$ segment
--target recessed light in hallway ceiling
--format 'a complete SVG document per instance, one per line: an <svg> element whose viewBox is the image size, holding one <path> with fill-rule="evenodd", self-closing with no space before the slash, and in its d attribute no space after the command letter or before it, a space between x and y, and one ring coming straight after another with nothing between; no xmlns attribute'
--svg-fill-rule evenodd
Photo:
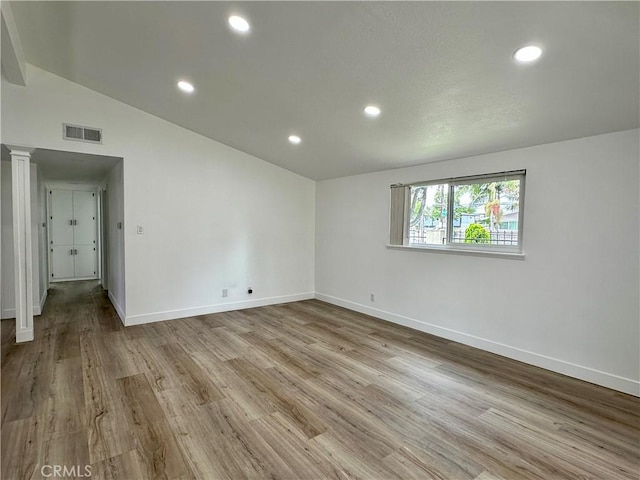
<svg viewBox="0 0 640 480"><path fill-rule="evenodd" d="M193 85L190 83L186 81L178 81L177 85L179 89L186 93L193 93L195 89Z"/></svg>
<svg viewBox="0 0 640 480"><path fill-rule="evenodd" d="M370 117L374 118L379 116L381 112L380 108L376 106L372 105L369 105L364 108L364 113L369 117Z"/></svg>
<svg viewBox="0 0 640 480"><path fill-rule="evenodd" d="M542 51L540 47L533 45L528 45L520 48L516 50L513 56L515 60L521 63L528 63L533 62L540 58Z"/></svg>
<svg viewBox="0 0 640 480"><path fill-rule="evenodd" d="M235 15L229 17L228 22L232 29L238 32L243 33L247 33L250 29L250 25L247 20L242 17Z"/></svg>

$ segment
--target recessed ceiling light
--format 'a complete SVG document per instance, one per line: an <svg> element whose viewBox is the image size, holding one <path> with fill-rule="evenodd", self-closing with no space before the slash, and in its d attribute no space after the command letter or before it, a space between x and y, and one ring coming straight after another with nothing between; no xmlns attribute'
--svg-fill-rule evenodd
<svg viewBox="0 0 640 480"><path fill-rule="evenodd" d="M289 142L296 145L301 143L301 139L299 136L295 135L290 135L288 138Z"/></svg>
<svg viewBox="0 0 640 480"><path fill-rule="evenodd" d="M523 63L528 63L532 62L536 60L540 57L542 53L542 49L540 47L533 45L522 47L515 51L513 55L516 61Z"/></svg>
<svg viewBox="0 0 640 480"><path fill-rule="evenodd" d="M230 26L235 30L242 33L246 33L250 30L250 26L247 20L242 17L233 15L229 17L228 21Z"/></svg>
<svg viewBox="0 0 640 480"><path fill-rule="evenodd" d="M177 85L179 89L187 93L193 93L195 89L193 85L191 83L184 81L179 81Z"/></svg>
<svg viewBox="0 0 640 480"><path fill-rule="evenodd" d="M364 107L364 112L367 116L372 117L376 117L380 115L381 111L379 107L371 105Z"/></svg>

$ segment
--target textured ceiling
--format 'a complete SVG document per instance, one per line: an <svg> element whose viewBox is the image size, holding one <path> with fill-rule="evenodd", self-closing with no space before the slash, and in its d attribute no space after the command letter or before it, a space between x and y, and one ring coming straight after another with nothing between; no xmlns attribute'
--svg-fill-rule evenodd
<svg viewBox="0 0 640 480"><path fill-rule="evenodd" d="M639 3L631 2L248 2L12 2L13 11L28 62L206 136L313 179L326 179L639 127L640 57ZM544 55L535 65L518 65L511 57L517 47L531 43L543 45ZM227 16L240 13L252 23L249 35L238 35L227 28ZM185 78L196 84L196 93L189 97L175 89L177 80ZM382 107L382 115L374 120L362 116L362 108L372 102ZM294 132L304 139L298 147L290 145L286 138Z"/></svg>

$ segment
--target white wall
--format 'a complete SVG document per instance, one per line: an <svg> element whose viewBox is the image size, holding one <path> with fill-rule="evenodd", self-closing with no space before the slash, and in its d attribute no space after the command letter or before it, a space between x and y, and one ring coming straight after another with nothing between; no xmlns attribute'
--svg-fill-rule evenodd
<svg viewBox="0 0 640 480"><path fill-rule="evenodd" d="M106 235L107 239L107 273L108 277L107 282L110 298L121 318L125 318L124 309L126 295L125 286L124 227L117 227L121 222L124 226L123 183L123 163L121 160L110 172L106 180L107 200L107 210L108 214Z"/></svg>
<svg viewBox="0 0 640 480"><path fill-rule="evenodd" d="M128 324L311 297L314 289L314 214L315 182L164 121L32 66L28 66L28 85L24 87L2 82L2 138L4 143L123 157L124 195L124 246L126 260L125 285L117 301L126 313ZM103 128L103 146L64 141L61 135L62 121ZM136 225L144 226L144 235L136 235ZM229 297L221 298L222 288L229 288ZM253 286L254 294L249 296L245 290ZM198 101L196 97L184 101Z"/></svg>
<svg viewBox="0 0 640 480"><path fill-rule="evenodd" d="M48 256L47 227L47 187L40 168L36 165L37 172L38 218L38 243L37 241L39 270L38 295L33 301L39 303L40 311L42 311L46 299L49 280ZM36 277L34 277L34 284L36 281Z"/></svg>
<svg viewBox="0 0 640 480"><path fill-rule="evenodd" d="M11 186L12 182L11 173L11 163L4 161L0 163L1 172L0 176L1 182L0 189L1 201L0 199L1 210L0 214L1 222L1 270L0 274L1 278L1 305L2 307L1 318L11 318L15 317L15 290L14 269L13 246L12 202L12 195Z"/></svg>
<svg viewBox="0 0 640 480"><path fill-rule="evenodd" d="M321 299L563 373L631 393L640 394L639 227L639 130L628 131L408 168L318 182L316 220L316 291ZM502 171L523 168L527 169L524 229L525 261L414 251L388 250L390 184ZM370 302L370 293L374 293L376 302Z"/></svg>
<svg viewBox="0 0 640 480"><path fill-rule="evenodd" d="M2 278L1 284L2 290L1 309L1 318L15 318L15 283L14 272L13 239L12 183L11 162L3 161L0 166L2 168L1 177L1 213L0 211L2 229L1 252L2 257L0 274ZM33 164L30 167L31 209L32 252L33 298L33 315L40 315L41 311L40 301L41 297L40 288L39 237L42 228L38 228L41 222L40 217L38 187L39 179L37 166Z"/></svg>

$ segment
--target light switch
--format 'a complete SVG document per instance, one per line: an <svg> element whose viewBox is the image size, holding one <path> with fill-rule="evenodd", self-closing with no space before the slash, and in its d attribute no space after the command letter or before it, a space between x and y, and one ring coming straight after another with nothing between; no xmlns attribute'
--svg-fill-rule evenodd
<svg viewBox="0 0 640 480"><path fill-rule="evenodd" d="M140 225L138 225L137 228L137 234L144 234L144 230L142 226Z"/></svg>

